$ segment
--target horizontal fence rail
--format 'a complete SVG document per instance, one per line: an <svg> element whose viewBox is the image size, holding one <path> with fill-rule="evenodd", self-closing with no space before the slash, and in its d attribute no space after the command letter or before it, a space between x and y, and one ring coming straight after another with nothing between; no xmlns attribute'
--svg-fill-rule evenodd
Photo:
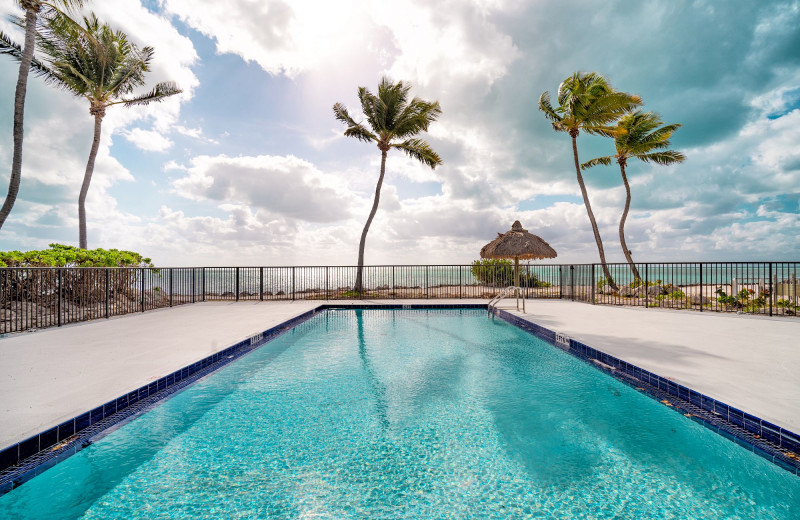
<svg viewBox="0 0 800 520"><path fill-rule="evenodd" d="M0 333L18 332L204 301L334 300L339 299L492 299L504 287L520 285L526 298L567 299L595 304L618 305L784 316L796 316L800 305L798 277L800 262L686 262L682 263L638 263L633 270L628 264L606 264L612 279L605 278L601 264L520 265L519 283L515 284L513 267L506 265L406 265L364 266L362 293L353 290L358 268L349 266L125 268L0 268Z"/></svg>

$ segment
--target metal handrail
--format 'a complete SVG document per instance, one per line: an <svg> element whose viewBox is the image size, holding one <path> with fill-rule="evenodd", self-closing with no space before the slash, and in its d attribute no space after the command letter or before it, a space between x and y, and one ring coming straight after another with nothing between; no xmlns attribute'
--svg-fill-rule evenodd
<svg viewBox="0 0 800 520"><path fill-rule="evenodd" d="M500 301L508 296L513 292L515 293L516 297L516 304L518 312L519 310L519 296L522 291L522 288L517 286L508 286L500 291L496 296L491 299L487 306L487 312L491 315L493 310L496 310L496 306ZM525 299L523 296L523 313L526 313L525 306Z"/></svg>

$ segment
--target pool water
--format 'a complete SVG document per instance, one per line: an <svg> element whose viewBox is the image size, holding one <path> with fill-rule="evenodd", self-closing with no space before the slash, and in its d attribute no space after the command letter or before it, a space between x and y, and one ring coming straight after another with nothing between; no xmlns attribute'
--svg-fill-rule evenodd
<svg viewBox="0 0 800 520"><path fill-rule="evenodd" d="M340 310L324 312L171 398L1 498L0 519L305 518L426 518L796 519L800 510L800 479L567 354L499 319L487 319L485 310Z"/></svg>

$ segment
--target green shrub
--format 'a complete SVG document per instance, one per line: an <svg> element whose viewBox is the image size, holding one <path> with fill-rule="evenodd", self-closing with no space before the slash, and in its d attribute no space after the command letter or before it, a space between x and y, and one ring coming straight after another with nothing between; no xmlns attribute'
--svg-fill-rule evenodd
<svg viewBox="0 0 800 520"><path fill-rule="evenodd" d="M135 298L138 290L140 278L136 269L117 270L113 272L93 270L89 268L129 267L150 269L153 273L159 273L149 259L135 252L113 249L107 250L101 249L87 250L60 244L51 244L49 249L24 252L16 251L0 252L0 267L29 268L9 270L3 278L0 290L12 300L36 302L40 305L54 305L60 300L78 304L102 302L106 296ZM54 272L50 269L36 269L36 268L60 267L77 268Z"/></svg>
<svg viewBox="0 0 800 520"><path fill-rule="evenodd" d="M0 267L153 267L151 260L135 252L114 249L106 250L100 248L92 250L81 249L76 247L54 243L48 249L23 252L17 251L0 252Z"/></svg>
<svg viewBox="0 0 800 520"><path fill-rule="evenodd" d="M473 261L471 269L472 274L481 284L504 287L514 285L514 265L512 261L503 259L482 259ZM529 273L524 266L520 266L519 275L519 285L522 287L548 287L552 284L540 280L534 273Z"/></svg>
<svg viewBox="0 0 800 520"><path fill-rule="evenodd" d="M675 290L677 291L673 291L668 294L668 297L674 300L683 299L687 296L681 291L679 290Z"/></svg>
<svg viewBox="0 0 800 520"><path fill-rule="evenodd" d="M715 292L717 295L717 302L724 305L729 306L736 306L738 302L734 296L730 296L724 291L723 291L721 287L717 287Z"/></svg>

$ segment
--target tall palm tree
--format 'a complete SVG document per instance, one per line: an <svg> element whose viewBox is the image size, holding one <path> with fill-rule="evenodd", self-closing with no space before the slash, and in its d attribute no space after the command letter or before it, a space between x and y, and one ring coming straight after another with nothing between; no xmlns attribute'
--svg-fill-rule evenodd
<svg viewBox="0 0 800 520"><path fill-rule="evenodd" d="M25 37L23 49L12 46L13 52L20 53L20 65L15 93L13 124L13 148L11 172L8 191L4 202L0 210L0 230L15 204L21 180L24 109L28 76L34 54L36 27L39 14L44 10L46 15L55 12L61 12L60 9L71 10L81 7L85 2L84 0L18 0L18 4L25 12ZM0 54L10 54L8 44L10 40L6 35L0 32Z"/></svg>
<svg viewBox="0 0 800 520"><path fill-rule="evenodd" d="M589 134L613 136L613 129L609 125L641 103L641 97L614 90L603 76L593 72L589 73L577 72L560 83L557 94L558 107L552 107L549 91L541 94L539 101L539 108L551 122L554 130L568 133L572 140L573 155L577 178L592 227L605 277L613 289L617 288L607 266L602 242L581 172L576 141L581 130Z"/></svg>
<svg viewBox="0 0 800 520"><path fill-rule="evenodd" d="M651 112L643 112L638 110L627 114L620 118L616 125L614 136L616 155L595 158L581 165L582 170L590 168L599 164L610 165L614 159L619 165L626 192L626 204L619 225L619 236L623 252L636 280L641 280L641 276L632 259L631 253L626 244L624 233L624 227L630 206L631 198L630 186L626 174L627 161L631 158L636 158L644 162L650 162L662 165L670 165L682 162L686 159L682 153L667 149L670 145L671 135L682 125L678 124L665 125L658 114Z"/></svg>
<svg viewBox="0 0 800 520"><path fill-rule="evenodd" d="M383 77L378 87L377 96L364 87L359 87L358 95L367 126L353 119L343 104L339 103L334 104L333 109L336 119L348 126L343 135L367 142L375 142L381 153L381 165L372 208L361 235L359 249L357 275L354 290L363 293L363 270L365 243L367 234L378 207L388 151L392 148L396 148L433 169L443 163L438 154L425 141L414 137L423 131L427 131L430 124L435 121L442 112L438 101L428 102L415 97L409 100L411 86L400 81L395 84Z"/></svg>
<svg viewBox="0 0 800 520"><path fill-rule="evenodd" d="M135 88L145 84L145 74L154 55L154 49L150 47L139 48L128 40L127 36L121 31L113 31L108 25L100 23L93 13L83 19L83 29L79 30L65 20L66 15L58 13L48 19L37 35L38 44L44 56L44 60L33 59L31 65L32 69L51 83L89 101L90 105L89 113L94 117L94 136L79 197L79 248L87 248L85 202L92 176L100 141L102 121L108 107L119 104L129 107L148 104L182 92L173 82L158 83L149 93L131 97L124 97L132 94Z"/></svg>

